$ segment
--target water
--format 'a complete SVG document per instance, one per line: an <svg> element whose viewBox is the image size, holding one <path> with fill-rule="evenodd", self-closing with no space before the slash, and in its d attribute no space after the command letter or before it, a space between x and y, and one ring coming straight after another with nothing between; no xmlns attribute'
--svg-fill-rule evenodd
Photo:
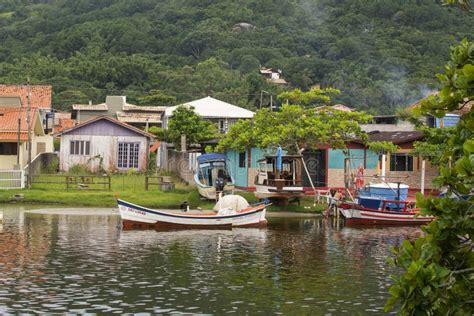
<svg viewBox="0 0 474 316"><path fill-rule="evenodd" d="M77 215L50 215L26 213L19 208L3 209L4 221L0 231L0 313L76 312L81 313L123 313L250 314L289 314L304 315L327 314L382 314L393 269L386 264L390 246L399 245L404 239L419 236L419 228L385 228L381 229L335 228L332 222L316 218L270 218L267 229L237 229L226 231L120 231L118 216L108 215L81 216Z"/></svg>

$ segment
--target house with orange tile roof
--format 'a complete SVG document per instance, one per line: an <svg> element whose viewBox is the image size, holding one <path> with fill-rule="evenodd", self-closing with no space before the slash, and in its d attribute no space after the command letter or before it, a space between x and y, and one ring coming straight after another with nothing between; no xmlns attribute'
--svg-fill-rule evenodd
<svg viewBox="0 0 474 316"><path fill-rule="evenodd" d="M5 170L22 169L28 164L28 137L27 108L11 106L9 107L0 107L0 169ZM32 160L38 155L45 152L53 152L53 139L51 135L47 135L43 126L39 108L32 108L30 114L30 129Z"/></svg>
<svg viewBox="0 0 474 316"><path fill-rule="evenodd" d="M4 103L3 104L2 99L14 98L19 97L20 99L20 106L27 107L27 96L29 91L31 92L30 99L30 107L45 110L52 110L52 85L30 85L29 87L26 85L12 85L0 84L0 107L3 107Z"/></svg>

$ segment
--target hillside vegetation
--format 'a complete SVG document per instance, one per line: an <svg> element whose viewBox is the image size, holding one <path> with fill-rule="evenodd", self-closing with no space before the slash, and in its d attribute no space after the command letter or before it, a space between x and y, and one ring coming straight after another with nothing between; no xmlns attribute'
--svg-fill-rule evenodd
<svg viewBox="0 0 474 316"><path fill-rule="evenodd" d="M473 37L474 17L441 6L438 0L421 0L226 0L0 0L0 83L25 83L28 75L33 83L53 84L54 90L54 107L67 110L72 102L103 102L105 95L124 94L133 102L155 90L156 100L163 100L164 105L175 97L178 103L209 95L249 108L259 106L261 89L276 94L278 89L266 83L257 72L260 66L279 68L291 86L306 89L316 84L338 88L343 91L334 101L376 113L391 113L399 106L409 104L437 87L434 74L440 71L448 56L449 46L466 36ZM266 92L262 103L270 102Z"/></svg>

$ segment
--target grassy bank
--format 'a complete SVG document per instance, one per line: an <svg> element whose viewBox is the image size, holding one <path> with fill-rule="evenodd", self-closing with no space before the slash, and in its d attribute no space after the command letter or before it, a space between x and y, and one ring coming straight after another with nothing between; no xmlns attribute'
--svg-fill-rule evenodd
<svg viewBox="0 0 474 316"><path fill-rule="evenodd" d="M62 183L61 177L46 177L40 182L51 182L49 183L34 183L31 189L17 190L0 190L0 203L16 203L49 204L78 207L116 207L116 196L130 202L152 208L178 208L183 201L188 201L192 208L200 207L204 209L212 208L214 204L212 201L202 200L199 195L198 191L194 188L187 186L183 182L176 181L176 189L169 192L163 192L158 190L156 186L151 187L149 191L145 191L144 183L146 178L142 175L119 175L111 177L111 190L103 190L104 184L97 185L86 188L74 187L67 189L65 183ZM269 211L276 212L280 211L301 212L314 212L321 213L324 209L324 205L317 205L313 208L313 200L310 196L302 199L300 206L293 204L286 206L282 206L270 205ZM254 203L258 201L252 192L236 192L245 197L249 203ZM22 195L21 199L17 200L13 198L16 195Z"/></svg>

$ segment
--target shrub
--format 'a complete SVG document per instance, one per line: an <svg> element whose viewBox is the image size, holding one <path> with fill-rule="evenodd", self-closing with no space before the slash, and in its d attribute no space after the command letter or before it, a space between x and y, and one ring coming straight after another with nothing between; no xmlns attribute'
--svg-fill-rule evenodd
<svg viewBox="0 0 474 316"><path fill-rule="evenodd" d="M47 165L42 165L41 169L41 173L49 174L53 174L58 172L59 170L59 159L58 157L54 157Z"/></svg>
<svg viewBox="0 0 474 316"><path fill-rule="evenodd" d="M76 164L70 167L68 172L69 174L78 175L83 175L92 174L92 171L91 171L89 166L85 164Z"/></svg>

